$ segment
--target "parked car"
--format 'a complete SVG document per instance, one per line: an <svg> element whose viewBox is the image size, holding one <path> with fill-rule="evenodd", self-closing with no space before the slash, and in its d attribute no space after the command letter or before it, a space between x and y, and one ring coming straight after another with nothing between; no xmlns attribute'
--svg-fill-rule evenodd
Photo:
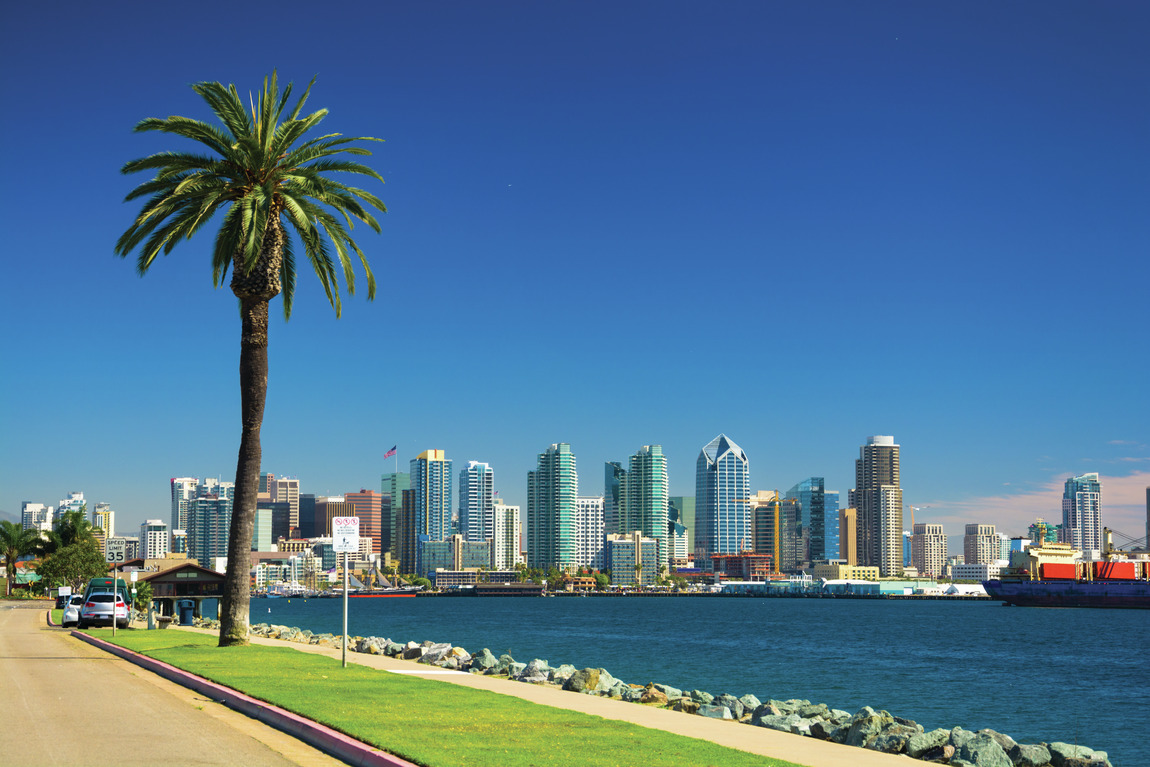
<svg viewBox="0 0 1150 767"><path fill-rule="evenodd" d="M79 618L80 610L84 602L84 595L77 594L69 597L67 602L64 606L62 620L63 627L76 626L79 622Z"/></svg>
<svg viewBox="0 0 1150 767"><path fill-rule="evenodd" d="M128 607L120 593L114 595L110 592L89 593L80 608L78 619L78 628L85 629L94 625L104 625L111 626L114 619L118 628L127 628L129 623Z"/></svg>

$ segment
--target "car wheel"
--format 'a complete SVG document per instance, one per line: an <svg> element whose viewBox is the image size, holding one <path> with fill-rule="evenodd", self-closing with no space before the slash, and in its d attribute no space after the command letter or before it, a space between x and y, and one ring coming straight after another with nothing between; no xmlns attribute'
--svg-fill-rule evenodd
<svg viewBox="0 0 1150 767"><path fill-rule="evenodd" d="M129 625L129 622L125 620L126 621L117 621L117 627L120 629L127 629Z"/></svg>
<svg viewBox="0 0 1150 767"><path fill-rule="evenodd" d="M82 621L78 621L76 625L77 629L80 630L84 630L87 628L86 624Z"/></svg>

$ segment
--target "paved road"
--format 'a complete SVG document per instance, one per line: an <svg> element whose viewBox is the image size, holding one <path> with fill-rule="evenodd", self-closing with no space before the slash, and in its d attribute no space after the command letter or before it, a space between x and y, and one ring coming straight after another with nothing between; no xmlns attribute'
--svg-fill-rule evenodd
<svg viewBox="0 0 1150 767"><path fill-rule="evenodd" d="M65 630L46 626L46 603L34 604L0 601L0 704L5 728L0 740L0 763L14 765L123 766L244 765L248 767L332 767L344 764L287 735L75 639Z"/></svg>

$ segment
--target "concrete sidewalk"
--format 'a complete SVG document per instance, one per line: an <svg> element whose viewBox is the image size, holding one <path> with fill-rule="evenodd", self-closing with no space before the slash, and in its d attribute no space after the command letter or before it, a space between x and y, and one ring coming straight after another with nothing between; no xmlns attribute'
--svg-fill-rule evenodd
<svg viewBox="0 0 1150 767"><path fill-rule="evenodd" d="M790 761L808 767L913 767L924 763L904 755L895 755L848 746L736 722L719 720L595 696L568 692L554 687L517 682L506 679L448 670L390 657L347 652L348 662L381 670L513 696L538 704L575 711L709 741L748 752ZM252 644L290 648L340 659L341 650L252 636ZM194 631L215 636L218 632L181 626L178 631Z"/></svg>

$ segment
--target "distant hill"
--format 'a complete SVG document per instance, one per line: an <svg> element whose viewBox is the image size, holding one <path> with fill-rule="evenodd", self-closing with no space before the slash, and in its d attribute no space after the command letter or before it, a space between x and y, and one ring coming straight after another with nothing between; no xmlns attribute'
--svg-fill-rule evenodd
<svg viewBox="0 0 1150 767"><path fill-rule="evenodd" d="M2 509L0 509L0 519L16 523L18 523L21 521L21 517L19 514L15 514Z"/></svg>

